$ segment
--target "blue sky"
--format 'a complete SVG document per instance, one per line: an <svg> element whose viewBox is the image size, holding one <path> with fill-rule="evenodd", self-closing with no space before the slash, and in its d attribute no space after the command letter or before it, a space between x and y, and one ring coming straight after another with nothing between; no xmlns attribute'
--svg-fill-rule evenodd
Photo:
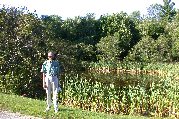
<svg viewBox="0 0 179 119"><path fill-rule="evenodd" d="M145 15L147 13L147 9L151 4L160 3L158 4L163 4L163 0L2 0L0 1L0 5L4 4L8 6L13 6L17 7L26 6L32 13L35 9L38 15L58 15L65 19L68 17L72 18L76 16L84 16L88 13L95 13L96 18L97 18L101 15L106 14L110 14L114 13L121 12L121 11L126 12L129 14L133 12L138 10L143 14ZM174 1L176 5L175 6L176 9L179 9L179 0L172 0L173 3Z"/></svg>

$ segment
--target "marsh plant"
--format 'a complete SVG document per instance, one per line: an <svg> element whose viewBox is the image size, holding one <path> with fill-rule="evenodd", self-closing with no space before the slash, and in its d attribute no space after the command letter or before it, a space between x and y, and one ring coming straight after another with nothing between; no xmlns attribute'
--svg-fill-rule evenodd
<svg viewBox="0 0 179 119"><path fill-rule="evenodd" d="M140 114L144 115L161 117L170 116L178 116L179 100L179 94L178 96L179 91L178 86L179 86L178 81L173 79L173 76L168 74L165 79L158 76L144 75L132 75L128 73L118 74L106 73L108 74L102 73L78 73L72 72L74 73L69 73L65 74L65 78L62 81L63 92L61 94L62 104L68 105L77 108L81 108L85 110L100 112L104 112L112 114Z"/></svg>

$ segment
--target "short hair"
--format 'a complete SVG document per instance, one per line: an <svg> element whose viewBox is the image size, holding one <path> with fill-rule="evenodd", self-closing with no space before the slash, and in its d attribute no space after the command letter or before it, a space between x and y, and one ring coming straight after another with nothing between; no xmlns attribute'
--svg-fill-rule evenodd
<svg viewBox="0 0 179 119"><path fill-rule="evenodd" d="M52 52L48 52L48 56L50 56L54 57L54 53Z"/></svg>

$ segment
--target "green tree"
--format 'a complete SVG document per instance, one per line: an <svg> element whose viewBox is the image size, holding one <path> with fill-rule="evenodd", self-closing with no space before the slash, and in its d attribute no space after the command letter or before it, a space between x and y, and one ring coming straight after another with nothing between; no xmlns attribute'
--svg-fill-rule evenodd
<svg viewBox="0 0 179 119"><path fill-rule="evenodd" d="M179 61L179 53L178 55L179 49L179 39L178 41L179 35L179 13L178 11L175 17L175 18L172 23L169 23L167 24L165 29L168 35L168 37L170 40L169 45L170 43L171 49L170 47L171 53L171 58L172 56L171 60L174 61Z"/></svg>
<svg viewBox="0 0 179 119"><path fill-rule="evenodd" d="M148 9L148 12L149 18L152 18L160 20L160 19L163 20L171 21L174 17L176 13L176 11L174 7L175 5L175 3L170 0L163 0L164 5L163 3L163 5L159 4L155 4L151 5Z"/></svg>
<svg viewBox="0 0 179 119"><path fill-rule="evenodd" d="M157 40L157 39L160 35L165 34L165 25L163 25L163 23L159 21L155 20L144 20L139 24L138 28L139 26L138 30L139 29L142 36L149 36L156 40Z"/></svg>
<svg viewBox="0 0 179 119"><path fill-rule="evenodd" d="M143 17L141 15L140 11L136 11L132 12L129 16L132 20L133 22L134 20L135 24L139 24L143 19Z"/></svg>
<svg viewBox="0 0 179 119"><path fill-rule="evenodd" d="M74 42L79 43L91 44L92 45L96 44L97 41L98 43L97 37L98 39L97 32L98 29L97 24L97 20L95 20L94 14L87 14L86 16L82 17L79 16L74 18L74 19L69 18L66 20L64 22L62 26L65 32L65 37L62 38L67 39Z"/></svg>
<svg viewBox="0 0 179 119"><path fill-rule="evenodd" d="M159 40L156 40L148 36L147 37L143 37L142 40L139 41L137 45L133 48L132 49L129 54L126 58L126 60L131 61L135 61L144 63L159 62L169 62L171 60L171 56L170 49L171 47L169 43L169 39L168 38L164 36L161 36L157 39Z"/></svg>
<svg viewBox="0 0 179 119"><path fill-rule="evenodd" d="M104 59L119 60L123 60L125 56L127 56L129 50L137 43L140 38L139 32L136 28L134 21L124 13L118 13L116 14L104 16L101 16L100 20L99 18L100 23L101 35L102 38L101 39L97 45L97 49L100 54L98 55L100 56L99 59Z"/></svg>
<svg viewBox="0 0 179 119"><path fill-rule="evenodd" d="M178 50L179 52L178 36L179 38L179 17L178 13L177 13L172 22L166 22L165 26L162 22L155 20L149 21L151 20L146 20L142 22L141 23L139 28L141 33L143 37L142 38L132 49L126 59L130 61L147 62L174 62L178 61L179 57Z"/></svg>
<svg viewBox="0 0 179 119"><path fill-rule="evenodd" d="M41 97L43 94L41 88L41 82L39 72L40 64L41 58L39 54L39 48L37 48L39 45L40 41L39 37L39 32L40 28L38 27L37 27L40 22L36 15L27 11L26 8L6 8L4 7L0 9L0 30L1 28L0 34L1 38L0 39L0 46L1 55L0 53L1 60L0 69L1 67L0 74L5 78L4 82L1 82L1 91L2 90L7 93L9 92L19 94L26 94L30 97L37 97L35 96Z"/></svg>
<svg viewBox="0 0 179 119"><path fill-rule="evenodd" d="M44 32L46 33L44 33L46 36L46 38L55 39L62 38L64 37L63 34L64 33L62 27L63 22L62 18L56 15L52 15L50 16L46 15L42 15L41 17L42 23L43 21L43 26L45 31Z"/></svg>

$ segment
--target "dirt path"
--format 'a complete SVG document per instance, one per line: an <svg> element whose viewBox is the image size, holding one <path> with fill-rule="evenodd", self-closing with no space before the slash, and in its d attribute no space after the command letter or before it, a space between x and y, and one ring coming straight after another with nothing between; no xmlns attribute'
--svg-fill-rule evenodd
<svg viewBox="0 0 179 119"><path fill-rule="evenodd" d="M41 119L41 118L30 116L25 116L19 113L14 113L6 111L4 111L0 110L0 119Z"/></svg>

